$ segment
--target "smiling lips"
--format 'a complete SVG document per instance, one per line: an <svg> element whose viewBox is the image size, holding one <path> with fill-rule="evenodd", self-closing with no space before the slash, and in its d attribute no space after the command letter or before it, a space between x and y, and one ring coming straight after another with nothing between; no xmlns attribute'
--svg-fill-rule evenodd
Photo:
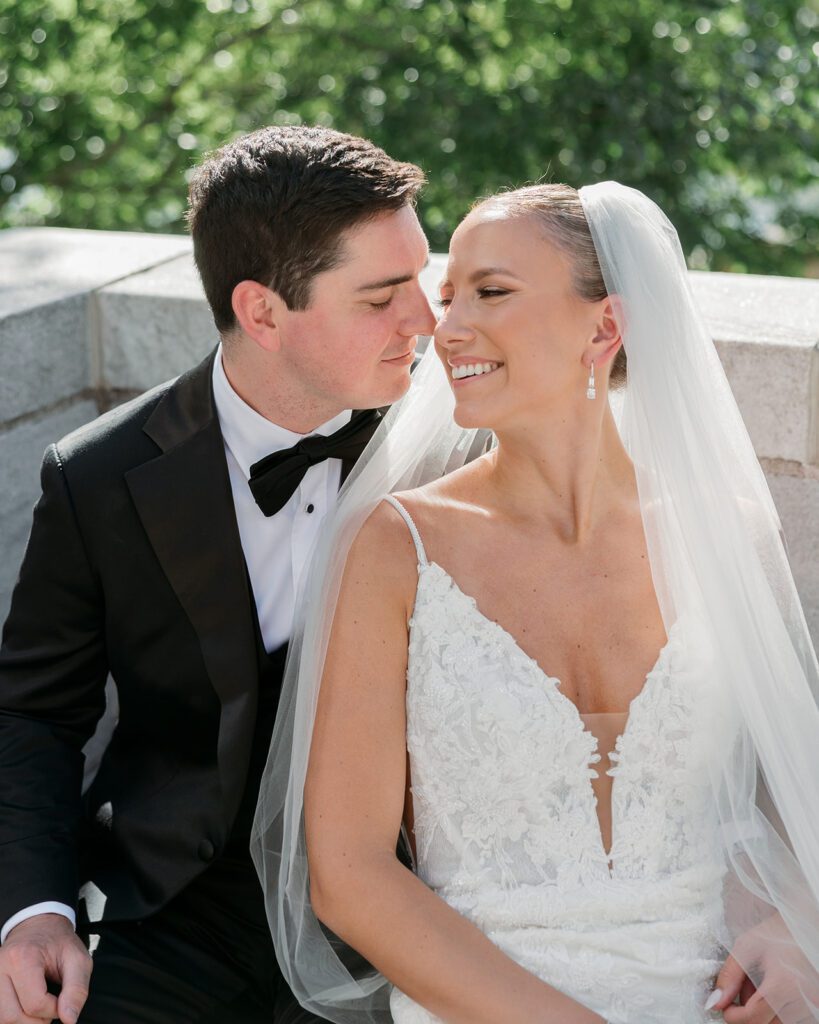
<svg viewBox="0 0 819 1024"><path fill-rule="evenodd" d="M492 373L504 364L496 362L485 361L483 362L465 363L452 367L451 374L453 381L461 381Z"/></svg>
<svg viewBox="0 0 819 1024"><path fill-rule="evenodd" d="M408 365L413 362L415 355L415 350L413 346L408 352L393 358L381 360L391 365L400 366Z"/></svg>

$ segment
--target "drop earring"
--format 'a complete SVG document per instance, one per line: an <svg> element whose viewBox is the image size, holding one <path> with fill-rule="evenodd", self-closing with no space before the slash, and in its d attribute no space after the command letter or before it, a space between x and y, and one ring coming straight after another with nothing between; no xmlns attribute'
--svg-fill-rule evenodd
<svg viewBox="0 0 819 1024"><path fill-rule="evenodd" d="M586 397L590 400L594 400L596 397L596 392L594 374L594 361L592 361L590 367L590 372L587 384Z"/></svg>

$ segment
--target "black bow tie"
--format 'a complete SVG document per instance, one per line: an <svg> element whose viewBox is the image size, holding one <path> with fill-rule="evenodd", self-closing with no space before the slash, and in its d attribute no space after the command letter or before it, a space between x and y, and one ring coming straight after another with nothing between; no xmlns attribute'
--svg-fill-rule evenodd
<svg viewBox="0 0 819 1024"><path fill-rule="evenodd" d="M303 439L291 448L273 453L252 465L249 485L258 506L266 517L272 516L283 508L296 490L309 468L330 458L337 458L352 463L360 456L383 416L379 409L356 412L350 422L328 437L312 435Z"/></svg>

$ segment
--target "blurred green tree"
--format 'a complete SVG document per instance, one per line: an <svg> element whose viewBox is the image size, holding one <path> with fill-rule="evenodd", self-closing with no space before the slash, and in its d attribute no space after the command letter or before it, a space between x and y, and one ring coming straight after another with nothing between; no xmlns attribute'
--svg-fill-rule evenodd
<svg viewBox="0 0 819 1024"><path fill-rule="evenodd" d="M421 163L430 178L420 211L434 249L445 249L451 230L477 195L540 178L578 185L610 176L644 189L669 211L693 267L781 274L803 274L819 248L819 0L699 0L272 0L0 0L0 225L45 224L127 230L184 231L185 172L209 149L265 123L318 122L366 135L397 157Z"/></svg>

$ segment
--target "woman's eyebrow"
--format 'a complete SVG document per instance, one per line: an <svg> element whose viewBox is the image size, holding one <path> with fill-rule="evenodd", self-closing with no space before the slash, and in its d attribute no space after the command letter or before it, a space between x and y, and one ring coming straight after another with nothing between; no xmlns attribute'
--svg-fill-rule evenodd
<svg viewBox="0 0 819 1024"><path fill-rule="evenodd" d="M473 272L469 278L470 283L474 283L485 277L495 275L500 275L512 277L518 280L523 280L518 276L506 268L502 267L490 267L479 269Z"/></svg>
<svg viewBox="0 0 819 1024"><path fill-rule="evenodd" d="M488 267L476 270L468 277L468 282L472 284L486 277L496 275L501 275L511 277L522 282L523 279L508 269L501 267ZM439 285L439 290L452 285L448 278L441 281Z"/></svg>

